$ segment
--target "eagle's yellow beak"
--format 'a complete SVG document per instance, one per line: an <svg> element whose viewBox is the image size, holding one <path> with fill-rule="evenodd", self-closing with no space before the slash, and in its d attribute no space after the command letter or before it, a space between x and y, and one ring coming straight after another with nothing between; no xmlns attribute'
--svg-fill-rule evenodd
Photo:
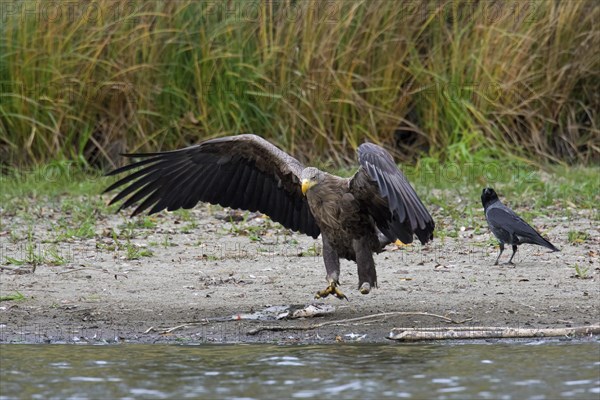
<svg viewBox="0 0 600 400"><path fill-rule="evenodd" d="M317 182L308 179L304 179L303 181L302 179L302 191L303 195L306 195L306 192Z"/></svg>

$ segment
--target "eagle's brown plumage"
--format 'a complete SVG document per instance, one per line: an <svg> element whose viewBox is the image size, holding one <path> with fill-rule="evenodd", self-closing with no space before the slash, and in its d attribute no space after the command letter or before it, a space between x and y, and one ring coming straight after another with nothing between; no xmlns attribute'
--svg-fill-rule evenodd
<svg viewBox="0 0 600 400"><path fill-rule="evenodd" d="M110 186L106 191L128 185L111 200L111 204L126 198L120 209L136 205L133 216L148 209L150 214L166 209L172 211L181 208L191 208L201 201L229 207L262 212L289 229L303 233L315 238L322 234L324 260L330 285L326 290L319 292L318 297L333 294L341 298L346 297L337 289L340 258L356 261L358 268L359 288L364 294L377 285L375 268L372 253L382 251L386 245L398 239L405 243L411 243L415 234L423 244L433 238L434 222L406 178L397 168L390 154L379 146L369 143L362 144L358 150L360 168L352 178L341 178L313 168L306 168L297 160L257 135L240 135L214 139L176 151L125 155L144 159L108 173L114 175L142 167Z"/></svg>

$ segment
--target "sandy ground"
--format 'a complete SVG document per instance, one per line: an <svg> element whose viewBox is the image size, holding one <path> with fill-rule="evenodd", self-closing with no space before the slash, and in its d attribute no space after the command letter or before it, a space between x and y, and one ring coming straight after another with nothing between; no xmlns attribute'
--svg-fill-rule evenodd
<svg viewBox="0 0 600 400"><path fill-rule="evenodd" d="M93 239L70 239L55 244L46 241L55 234L51 221L58 217L55 210L42 208L34 217L35 251L47 259L31 274L3 268L0 274L0 295L21 292L25 300L0 302L0 342L140 342L219 342L331 343L337 341L384 342L393 327L434 327L451 325L449 321L421 313L430 313L465 322L461 326L483 326L548 328L590 325L600 322L600 235L590 211L574 212L569 219L538 218L533 221L562 252L555 254L536 246L522 246L516 257L516 266L492 266L498 251L486 228L478 231L468 226L455 238L437 238L431 245L391 246L376 258L379 288L366 295L358 293L356 266L353 262L342 261L342 290L349 296L349 302L331 298L314 300L314 293L326 286L323 262L318 254L320 241L271 227L268 220L256 217L234 225L221 219L227 212L202 206L190 212L196 225L182 229L188 223L175 214L158 214L153 228L136 228L128 243L136 248L152 250L152 255L129 260L123 236L125 215L101 216ZM6 260L24 258L28 245L25 224L16 216L4 215L4 225L21 232L1 232L2 266L12 268ZM235 318L256 318L267 306L328 305L333 311L325 316L287 320L259 320ZM307 327L328 321L345 320L392 312L404 313L332 324L309 330L266 331L253 336L247 333L259 326ZM568 244L567 233L574 225L590 237L581 243ZM68 262L59 266L51 266L50 248ZM585 279L576 276L575 265L585 272ZM117 249L112 232L120 232ZM443 221L447 227L453 221Z"/></svg>

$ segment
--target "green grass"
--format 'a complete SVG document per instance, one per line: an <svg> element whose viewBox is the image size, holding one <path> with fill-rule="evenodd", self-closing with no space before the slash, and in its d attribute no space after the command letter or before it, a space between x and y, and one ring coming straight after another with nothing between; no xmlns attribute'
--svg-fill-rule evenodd
<svg viewBox="0 0 600 400"><path fill-rule="evenodd" d="M315 244L313 244L305 250L298 254L298 256L303 257L313 257L320 256L321 254L321 249Z"/></svg>
<svg viewBox="0 0 600 400"><path fill-rule="evenodd" d="M471 209L474 205L480 206L481 188L488 186L494 187L500 195L513 205L526 207L534 211L548 207L595 209L600 202L600 167L568 167L560 165L548 165L543 169L520 161L504 161L471 157L466 160L445 163L432 158L422 158L414 165L399 165L426 204L441 206L457 203L458 207L446 210L451 216L471 219L475 217ZM99 176L85 167L63 169L64 174L55 174L51 180L40 178L47 167L39 166L23 171L13 171L7 175L0 175L0 206L4 215L18 214L24 218L35 212L36 208L48 204L60 205L57 209L61 214L56 223L57 230L74 229L69 236L80 237L90 237L94 221L106 214L116 212L118 205L106 206L106 200L114 193L102 198L101 193L116 178ZM141 215L133 219L124 218L117 236L131 239L139 229L152 229L158 225L154 216ZM231 223L231 233L248 234L264 228L245 220ZM186 224L184 229L196 229L194 218L190 210L178 210L174 213ZM352 167L330 169L330 172L344 176L350 176L356 171L356 165ZM0 218L0 229L6 223ZM127 217L130 212L122 211L123 216ZM74 221L78 226L70 226Z"/></svg>
<svg viewBox="0 0 600 400"><path fill-rule="evenodd" d="M46 263L46 256L45 252L38 244L34 239L33 227L29 226L28 228L27 239L24 250L23 258L19 258L7 256L2 261L9 265L13 265L18 267L23 266L31 266L33 272L39 264L40 265Z"/></svg>
<svg viewBox="0 0 600 400"><path fill-rule="evenodd" d="M126 260L135 260L139 259L143 257L149 257L153 255L152 251L146 248L142 248L132 243L128 240L125 245L126 253Z"/></svg>
<svg viewBox="0 0 600 400"><path fill-rule="evenodd" d="M577 263L571 268L574 268L575 272L574 278L575 277L579 279L591 279L590 273L590 269L589 267L581 266Z"/></svg>
<svg viewBox="0 0 600 400"><path fill-rule="evenodd" d="M600 171L599 166L581 167L570 167L559 165L546 165L543 169L535 165L521 161L478 158L446 163L430 158L422 158L413 166L401 166L411 183L427 202L442 206L452 201L453 196L457 199L471 199L480 203L481 190L487 186L495 188L499 195L513 205L522 205L535 210L551 206L594 209L600 200L600 182L598 178ZM444 191L442 197L436 193L435 189ZM459 210L450 210L456 214Z"/></svg>
<svg viewBox="0 0 600 400"><path fill-rule="evenodd" d="M0 296L0 301L18 301L25 300L25 296L19 292L18 291L13 294L11 294L4 296Z"/></svg>
<svg viewBox="0 0 600 400"><path fill-rule="evenodd" d="M238 236L247 236L250 241L256 242L261 241L265 233L274 227L285 229L279 223L274 223L269 219L264 219L258 222L247 219L252 215L250 212L245 212L241 220L236 222L231 217L229 221L229 229L228 234L232 234Z"/></svg>
<svg viewBox="0 0 600 400"><path fill-rule="evenodd" d="M569 231L568 234L568 238L567 238L569 243L574 245L583 243L588 240L589 240L589 236L590 235L585 232L579 231Z"/></svg>
<svg viewBox="0 0 600 400"><path fill-rule="evenodd" d="M182 233L188 234L191 233L196 229L198 228L198 224L195 222L190 222L182 227L180 230L181 234Z"/></svg>
<svg viewBox="0 0 600 400"><path fill-rule="evenodd" d="M56 173L50 181L39 180L44 166L2 176L2 190L0 194L0 232L10 232L5 239L9 248L22 246L20 256L5 256L1 263L18 267L25 266L35 268L42 265L66 265L72 261L68 253L60 252L65 243L96 238L97 249L115 253L128 261L153 256L152 247L163 246L167 248L174 245L168 234L149 242L148 248L135 243L134 239L145 238L160 224L161 217L141 215L130 219L128 210L121 212L122 222L108 231L101 222L116 211L119 206L106 206L108 196L101 196L102 191L115 180L111 177L99 178L84 167L69 170L62 175ZM436 221L436 239L441 241L459 236L463 225L474 233L488 231L480 200L482 187L489 185L495 188L504 202L530 222L534 217L568 218L583 210L590 210L585 214L598 222L597 204L600 204L599 167L567 167L556 165L540 169L526 163L515 161L500 162L494 159L487 160L473 156L465 162L442 163L431 158L423 158L414 165L401 167ZM240 222L231 221L221 234L246 236L250 241L260 242L266 232L278 225L267 219L259 221L248 218L252 213L246 213ZM177 229L184 233L193 231L198 226L193 211L179 210L173 214L176 219L182 221ZM41 244L33 226L40 223L40 215L47 215L49 209L54 210L52 219L48 223L50 235ZM588 233L572 229L566 236L570 244L577 244L589 240ZM356 169L329 170L350 177ZM303 256L315 256L319 251L314 246L304 251ZM490 236L490 245L496 242ZM283 230L285 243L287 231Z"/></svg>
<svg viewBox="0 0 600 400"><path fill-rule="evenodd" d="M354 158L354 149L365 139L387 144L399 159L412 160L423 155L448 162L463 160L476 152L488 158L591 164L600 160L600 59L594 50L600 46L599 9L595 0L510 2L475 2L467 0L393 2L361 0L251 2L231 1L120 2L101 0L94 2L103 18L79 17L83 2L73 2L75 18L67 18L66 5L61 19L21 13L5 15L0 27L0 158L4 164L23 167L63 159L90 165L113 165L121 162L118 152L177 148L209 137L247 132L263 135L306 161L320 158L334 168ZM39 9L39 1L25 0L22 9Z"/></svg>
<svg viewBox="0 0 600 400"><path fill-rule="evenodd" d="M162 242L162 246L165 248L168 248L174 246L174 245L171 241L168 235L164 235L164 238Z"/></svg>
<svg viewBox="0 0 600 400"><path fill-rule="evenodd" d="M85 219L71 218L60 217L54 227L55 233L56 231L55 241L61 241L69 239L80 239L93 238L95 235L95 230L96 222L94 214L90 212ZM89 204L81 201L82 208L86 208Z"/></svg>

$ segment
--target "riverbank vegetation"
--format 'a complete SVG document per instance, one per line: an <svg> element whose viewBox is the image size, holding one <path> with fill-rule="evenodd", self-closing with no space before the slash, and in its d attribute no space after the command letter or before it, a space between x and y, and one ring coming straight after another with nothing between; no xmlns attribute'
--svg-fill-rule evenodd
<svg viewBox="0 0 600 400"><path fill-rule="evenodd" d="M85 165L109 167L122 162L117 153L177 148L211 137L250 131L268 138L308 163L324 162L336 167L354 159L353 149L366 139L387 145L399 160L469 164L510 161L524 165L593 164L600 160L600 57L599 7L595 1L474 2L470 1L273 1L158 1L134 2L101 0L93 2L8 2L3 11L0 38L0 158L4 166L22 167L66 159Z"/></svg>

